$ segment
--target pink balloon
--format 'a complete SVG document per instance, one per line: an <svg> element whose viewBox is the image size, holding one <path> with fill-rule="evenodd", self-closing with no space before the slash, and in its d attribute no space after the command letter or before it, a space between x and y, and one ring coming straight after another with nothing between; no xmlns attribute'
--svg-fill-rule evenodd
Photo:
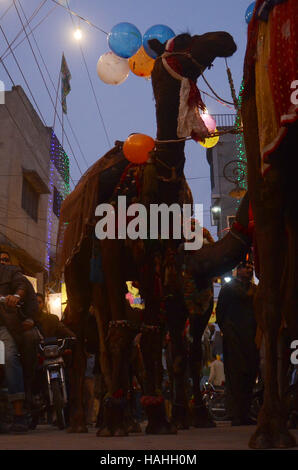
<svg viewBox="0 0 298 470"><path fill-rule="evenodd" d="M210 114L204 113L200 115L203 121L209 132L214 132L216 128L216 122L212 117Z"/></svg>

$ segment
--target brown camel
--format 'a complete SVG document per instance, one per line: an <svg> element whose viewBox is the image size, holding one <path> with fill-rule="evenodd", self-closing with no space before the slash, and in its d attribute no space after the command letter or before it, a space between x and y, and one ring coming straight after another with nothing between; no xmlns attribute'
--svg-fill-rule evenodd
<svg viewBox="0 0 298 470"><path fill-rule="evenodd" d="M287 417L283 387L278 388L277 371L277 349L279 333L286 326L293 340L298 339L298 303L297 296L298 274L298 234L295 159L298 144L297 103L293 97L293 81L298 77L297 54L298 33L297 28L298 4L296 0L286 0L277 2L258 0L255 7L254 14L248 29L248 42L244 70L245 87L242 97L242 114L248 166L248 192L252 207L255 227L254 234L258 256L257 262L260 280L255 299L255 307L258 326L262 331L265 344L265 387L264 402L258 418L258 426L249 443L251 448L287 448L295 445L295 439L289 432L286 425ZM248 208L248 196L247 194L237 215L237 222L228 235L211 247L204 248L187 261L190 272L197 277L222 274L236 265L247 251L252 242L249 231Z"/></svg>
<svg viewBox="0 0 298 470"><path fill-rule="evenodd" d="M163 400L157 393L160 386L161 338L159 319L161 294L156 288L157 258L164 255L168 241L148 240L129 241L118 239L96 240L94 234L96 219L94 215L96 206L102 202L114 202L117 194L125 194L131 202L138 201L147 205L151 203L182 203L191 201L191 194L185 182L183 171L185 159L183 141L164 143L159 141L178 139L177 131L181 82L184 76L190 84L197 104L203 105L194 85L202 70L210 66L216 57L229 57L235 52L236 46L231 36L225 32L214 32L201 35L180 34L166 45L156 40L150 41L150 46L158 55L152 74L152 84L156 102L157 134L158 141L149 163L136 169L129 167L123 155L121 143L94 164L83 177L73 192L64 202L61 209L59 253L60 265L64 269L69 305L71 327L78 337L78 343L75 351L71 379L72 386L70 432L86 432L82 403L82 388L85 365L82 334L84 321L91 302L95 308L99 330L101 365L108 391L104 405L104 424L97 434L101 436L128 435L125 423L125 397L128 384L127 357L131 342L138 330L131 320L132 309L128 309L125 297L127 280L139 281L141 294L145 301L146 308L142 313L142 331L141 348L146 372L144 405L148 416L147 433L172 433L176 430L166 421ZM90 281L90 259L97 262L97 277ZM206 127L202 126L193 130L203 139L206 134ZM131 189L136 180L140 181L141 190L135 192ZM175 62L176 73L169 72ZM133 322L141 324L140 317Z"/></svg>
<svg viewBox="0 0 298 470"><path fill-rule="evenodd" d="M297 105L291 103L291 83L298 77L297 51L298 31L297 25L298 5L295 0L287 0L275 6L266 7L262 1L257 0L254 16L249 28L247 49L244 69L245 83L243 98L242 113L248 165L248 181L249 195L254 215L256 240L259 254L260 280L255 302L257 319L264 335L266 353L265 372L265 388L264 403L258 418L258 428L249 442L252 448L290 447L295 445L295 440L286 427L287 416L284 407L282 390L279 395L277 377L277 346L279 330L286 325L294 338L298 339L298 303L297 296L298 274L298 252L297 193L295 189L294 167L295 151L297 147ZM280 66L278 57L283 56L283 49L287 58Z"/></svg>

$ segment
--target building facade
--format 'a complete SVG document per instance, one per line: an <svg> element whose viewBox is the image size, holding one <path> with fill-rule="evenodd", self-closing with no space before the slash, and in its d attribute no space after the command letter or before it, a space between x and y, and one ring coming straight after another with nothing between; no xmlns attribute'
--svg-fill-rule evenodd
<svg viewBox="0 0 298 470"><path fill-rule="evenodd" d="M235 134L227 133L221 136L216 146L207 150L206 154L207 160L210 166L211 194L211 224L217 227L217 234L219 239L222 238L229 229L234 221L236 212L246 184L243 169L243 163L240 168L238 156L238 136ZM235 121L237 117L235 114L223 114L219 115L213 115L219 131L227 131L235 127Z"/></svg>
<svg viewBox="0 0 298 470"><path fill-rule="evenodd" d="M0 104L0 247L10 253L14 264L20 264L25 274L37 279L37 289L42 291L51 277L51 272L55 263L56 244L59 214L61 202L69 190L69 161L52 129L44 125L25 93L19 85L5 92L5 104Z"/></svg>

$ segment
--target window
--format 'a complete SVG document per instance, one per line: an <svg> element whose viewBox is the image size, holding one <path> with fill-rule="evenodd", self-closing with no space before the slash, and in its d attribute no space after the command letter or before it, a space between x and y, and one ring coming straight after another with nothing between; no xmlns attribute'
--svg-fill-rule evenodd
<svg viewBox="0 0 298 470"><path fill-rule="evenodd" d="M56 187L54 187L53 202L53 211L55 215L59 218L60 214L60 210L63 199L63 197Z"/></svg>
<svg viewBox="0 0 298 470"><path fill-rule="evenodd" d="M38 209L39 195L33 187L25 177L23 177L22 194L22 207L33 220L37 222L38 218Z"/></svg>

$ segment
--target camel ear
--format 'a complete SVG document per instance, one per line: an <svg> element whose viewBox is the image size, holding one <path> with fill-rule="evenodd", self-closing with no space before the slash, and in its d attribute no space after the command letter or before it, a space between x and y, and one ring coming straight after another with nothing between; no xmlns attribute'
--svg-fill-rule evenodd
<svg viewBox="0 0 298 470"><path fill-rule="evenodd" d="M148 39L148 44L151 49L158 54L158 56L162 55L165 50L165 44L163 44L157 39L150 39L149 41Z"/></svg>

